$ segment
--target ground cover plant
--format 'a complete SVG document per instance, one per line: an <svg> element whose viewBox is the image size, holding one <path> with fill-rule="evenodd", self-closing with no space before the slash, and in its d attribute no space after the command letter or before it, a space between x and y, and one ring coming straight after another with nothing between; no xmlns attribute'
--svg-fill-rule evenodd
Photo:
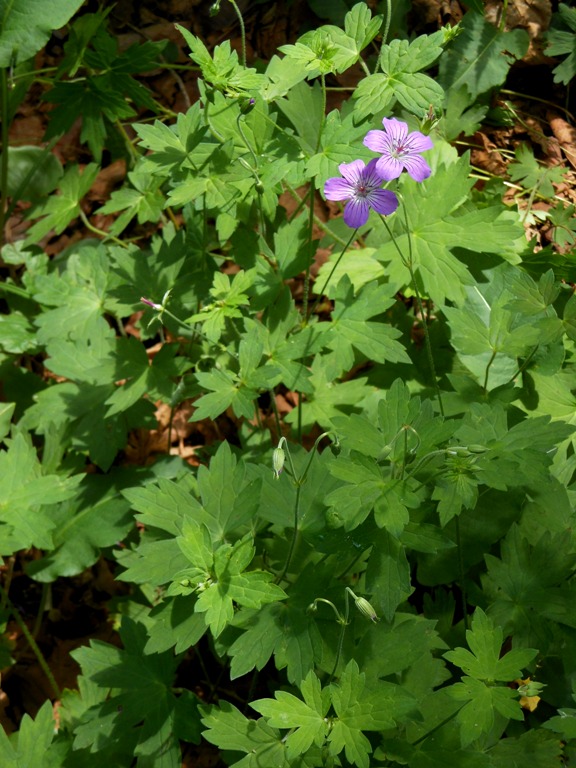
<svg viewBox="0 0 576 768"><path fill-rule="evenodd" d="M0 4L1 191L0 446L0 650L3 704L0 764L8 767L177 766L488 768L569 766L576 762L576 543L575 539L576 321L575 132L570 86L575 71L576 10L565 4L536 6L548 21L538 29L517 22L518 5L468 3L459 22L421 26L409 5L302 2L304 23L265 57L252 51L250 27L270 3L244 8L229 0L211 6L212 19L230 11L226 34L209 39L183 18L170 41L136 38L122 47L113 30L113 8L19 0ZM148 76L194 77L188 104L174 112L149 88ZM42 142L25 143L14 129L32 93L44 104L46 124ZM546 95L520 94L514 87L533 51L548 77ZM72 162L63 163L62 138L73 132L78 150ZM42 68L36 62L57 40L61 53ZM96 190L121 165L110 195ZM527 111L525 102L546 113L546 126ZM499 148L487 139L490 129L507 138Z"/></svg>

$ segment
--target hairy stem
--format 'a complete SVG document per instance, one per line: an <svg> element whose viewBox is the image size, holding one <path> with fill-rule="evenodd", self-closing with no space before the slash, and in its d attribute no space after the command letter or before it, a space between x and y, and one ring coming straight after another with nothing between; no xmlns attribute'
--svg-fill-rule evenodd
<svg viewBox="0 0 576 768"><path fill-rule="evenodd" d="M246 66L246 37L245 26L242 14L235 0L229 0L234 9L238 19L240 27L241 35L242 57L242 63L245 68Z"/></svg>

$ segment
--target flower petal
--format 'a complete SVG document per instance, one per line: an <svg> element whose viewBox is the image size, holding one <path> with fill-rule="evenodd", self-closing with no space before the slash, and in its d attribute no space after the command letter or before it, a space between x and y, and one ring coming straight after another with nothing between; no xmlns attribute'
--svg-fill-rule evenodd
<svg viewBox="0 0 576 768"><path fill-rule="evenodd" d="M389 215L397 209L399 204L397 197L391 190L374 190L367 199L370 206L378 213L384 215Z"/></svg>
<svg viewBox="0 0 576 768"><path fill-rule="evenodd" d="M398 178L401 174L404 166L403 162L386 154L377 159L378 171L384 180L390 180Z"/></svg>
<svg viewBox="0 0 576 768"><path fill-rule="evenodd" d="M428 178L431 174L431 169L425 160L418 155L407 157L404 158L404 166L411 177L417 182L421 182Z"/></svg>
<svg viewBox="0 0 576 768"><path fill-rule="evenodd" d="M334 201L339 200L348 200L354 193L354 189L348 181L337 177L326 180L324 188L324 194L326 199Z"/></svg>
<svg viewBox="0 0 576 768"><path fill-rule="evenodd" d="M390 152L391 147L390 142L385 132L380 130L370 130L363 139L363 144L372 150L381 153Z"/></svg>
<svg viewBox="0 0 576 768"><path fill-rule="evenodd" d="M384 178L378 169L379 158L374 158L367 165L363 174L363 185L369 189L375 189L380 187L385 179Z"/></svg>
<svg viewBox="0 0 576 768"><path fill-rule="evenodd" d="M419 153L433 148L433 143L430 137L425 135L418 131L414 131L409 134L407 141L405 145L411 151L409 152Z"/></svg>
<svg viewBox="0 0 576 768"><path fill-rule="evenodd" d="M382 122L386 131L386 132L392 141L397 144L403 144L408 134L408 124L395 118L387 119L389 118L383 118Z"/></svg>
<svg viewBox="0 0 576 768"><path fill-rule="evenodd" d="M361 180L365 167L364 161L358 159L349 163L343 163L339 165L339 170L341 174L351 185L355 185Z"/></svg>
<svg viewBox="0 0 576 768"><path fill-rule="evenodd" d="M353 198L346 204L343 217L346 224L352 228L357 228L362 226L367 222L369 214L369 206L367 200L364 198Z"/></svg>

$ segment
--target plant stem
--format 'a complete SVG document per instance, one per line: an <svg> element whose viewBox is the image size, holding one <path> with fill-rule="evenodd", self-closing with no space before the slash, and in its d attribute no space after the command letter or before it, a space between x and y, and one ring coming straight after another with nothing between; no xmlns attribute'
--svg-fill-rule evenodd
<svg viewBox="0 0 576 768"><path fill-rule="evenodd" d="M116 237L105 231L98 228L91 224L86 215L81 209L79 215L86 228L95 234L98 234L106 240L110 240L119 245L125 248L129 248L128 244Z"/></svg>
<svg viewBox="0 0 576 768"><path fill-rule="evenodd" d="M390 27L392 11L391 6L391 0L386 0L386 17L384 31L382 37L382 46L386 44L387 39Z"/></svg>
<svg viewBox="0 0 576 768"><path fill-rule="evenodd" d="M337 649L334 665L329 679L329 683L333 680L341 657L345 633L349 618L349 598L347 589L345 589L345 606L344 619L341 625L341 629Z"/></svg>
<svg viewBox="0 0 576 768"><path fill-rule="evenodd" d="M380 217L403 263L409 271L411 280L412 287L414 291L423 327L425 339L425 346L429 365L438 400L440 413L444 417L444 411L440 388L437 379L432 349L423 304L418 287L413 266L412 241L411 241L409 224L406 211L404 206L405 223L406 233L408 238L409 250L409 256L407 260L399 247L395 238L385 218L380 213Z"/></svg>
<svg viewBox="0 0 576 768"><path fill-rule="evenodd" d="M358 230L357 227L353 232L348 241L344 247L332 269L323 286L320 292L314 291L317 295L317 298L311 310L310 309L310 314L313 314L326 289L344 254L348 249L355 237Z"/></svg>
<svg viewBox="0 0 576 768"><path fill-rule="evenodd" d="M278 441L282 434L281 423L277 405L275 397L275 391L273 387L269 391L271 399L271 403L274 415L275 423L278 435Z"/></svg>
<svg viewBox="0 0 576 768"><path fill-rule="evenodd" d="M0 68L0 114L2 115L1 126L1 145L2 151L0 163L0 245L4 245L4 232L6 208L8 169L8 137L9 133L8 114L8 96L7 73L5 68Z"/></svg>
<svg viewBox="0 0 576 768"><path fill-rule="evenodd" d="M240 112L237 117L237 125L239 133L245 145L252 156L254 167L251 167L248 163L246 164L254 177L256 183L257 199L257 205L259 213L261 235L265 242L267 242L266 233L264 212L262 202L262 193L261 191L262 183L259 176L258 171L259 160L254 149L248 140L243 129L241 121L242 113Z"/></svg>
<svg viewBox="0 0 576 768"><path fill-rule="evenodd" d="M491 366L497 354L496 350L493 350L491 357L487 364L486 368L484 381L483 388L484 393L486 394L488 385L489 373Z"/></svg>
<svg viewBox="0 0 576 768"><path fill-rule="evenodd" d="M320 229L329 235L334 241L343 246L347 243L345 240L331 230L319 217L314 214L313 217L314 224ZM289 185L285 180L283 183L287 191L292 195L294 199L298 201L299 205L297 210L301 207L306 206L305 198L300 198L295 189ZM294 213L291 218L292 220L294 217Z"/></svg>
<svg viewBox="0 0 576 768"><path fill-rule="evenodd" d="M315 181L315 177L311 178L309 194L310 202L309 219L308 226L309 256L305 276L303 302L303 310L304 326L308 318L308 306L310 286L310 271L314 255L313 248L314 205L316 188ZM325 119L327 99L325 78L325 74L321 74L321 83L322 105L320 124L318 131L315 149L315 155L320 150L322 135Z"/></svg>
<svg viewBox="0 0 576 768"><path fill-rule="evenodd" d="M0 584L0 593L4 602L10 607L11 613L26 639L37 659L40 666L44 672L49 682L56 699L61 699L61 693L55 678L48 665L44 656L30 631L4 589Z"/></svg>
<svg viewBox="0 0 576 768"><path fill-rule="evenodd" d="M455 528L458 558L459 578L460 582L461 602L463 617L466 629L469 629L469 621L467 607L467 594L465 586L464 566L461 540L460 525L458 515L455 518Z"/></svg>
<svg viewBox="0 0 576 768"><path fill-rule="evenodd" d="M235 11L239 21L241 34L242 56L242 63L245 68L246 66L246 38L245 27L242 15L238 6L235 0L229 0Z"/></svg>
<svg viewBox="0 0 576 768"><path fill-rule="evenodd" d="M281 437L278 443L278 448L285 447L285 451L293 481L296 485L296 496L294 510L293 534L285 564L280 576L276 578L276 583L280 583L284 578L289 568L294 551L298 535L299 515L301 489L305 482L319 444L324 437L330 437L334 444L338 444L338 438L336 434L328 431L321 434L316 440L309 454L307 463L301 475L297 474L292 458L288 442L285 437Z"/></svg>
<svg viewBox="0 0 576 768"><path fill-rule="evenodd" d="M277 584L281 583L285 577L289 567L294 553L295 547L299 532L298 530L300 498L302 486L299 482L296 488L296 496L294 508L293 533L284 567L280 575L276 580Z"/></svg>

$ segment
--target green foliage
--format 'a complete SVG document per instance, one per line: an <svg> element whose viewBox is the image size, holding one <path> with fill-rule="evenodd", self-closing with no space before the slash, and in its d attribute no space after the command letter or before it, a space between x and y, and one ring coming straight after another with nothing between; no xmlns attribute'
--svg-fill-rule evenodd
<svg viewBox="0 0 576 768"><path fill-rule="evenodd" d="M48 40L52 30L61 28L65 25L82 4L82 0L55 0L48 5L41 0L3 0L0 6L0 67L7 68L14 64L23 62L33 57L45 44Z"/></svg>
<svg viewBox="0 0 576 768"><path fill-rule="evenodd" d="M469 103L472 104L479 96L499 86L504 82L509 68L515 59L521 59L526 53L529 43L528 33L522 29L514 29L509 32L503 32L485 20L483 15L469 11L459 25L460 33L441 59L439 69L439 83L446 91L465 87L469 95Z"/></svg>
<svg viewBox="0 0 576 768"><path fill-rule="evenodd" d="M366 116L392 109L396 101L409 112L419 116L424 116L430 105L437 107L441 106L444 94L442 88L430 77L420 71L429 68L442 53L442 34L436 34L431 36L421 36L409 44L407 40L395 40L382 48L379 59L379 66L382 72L367 76L360 84L354 94L356 99L355 112L358 118L365 118Z"/></svg>
<svg viewBox="0 0 576 768"><path fill-rule="evenodd" d="M576 10L561 2L558 7L558 13L554 14L554 23L547 34L548 45L545 52L550 56L561 56L568 53L568 57L554 68L554 81L567 85L573 78L576 73Z"/></svg>
<svg viewBox="0 0 576 768"><path fill-rule="evenodd" d="M82 118L81 141L87 142L96 160L100 162L103 145L113 126L138 114L129 102L137 106L155 110L156 106L149 92L133 75L152 69L156 66L166 43L155 43L148 41L143 44L136 43L123 52L119 52L116 39L103 28L107 13L84 15L74 22L65 49L65 55L59 68L59 75L68 73L72 80L59 79L45 96L45 100L60 107L54 111L45 138L55 137L68 131L78 117ZM84 77L78 77L79 68L87 71Z"/></svg>
<svg viewBox="0 0 576 768"><path fill-rule="evenodd" d="M1 157L3 211L12 217L23 200L30 223L25 240L4 244L0 346L0 553L47 593L106 558L122 590L107 606L116 634L111 644L93 639L71 653L81 670L76 690L61 693L57 734L48 701L10 737L0 731L1 766L178 768L201 738L221 749L225 764L243 768L405 765L411 768L549 768L576 756L574 495L576 400L573 206L560 201L547 212L555 245L536 251L522 227L535 198L552 198L564 178L561 169L542 167L522 144L507 172L530 208L520 215L498 182L477 187L467 152L459 155L449 141L475 133L488 115L488 101L529 45L524 31L503 32L486 21L476 1L457 28L416 36L404 27L408 4L397 4L392 20L373 14L367 3L312 4L332 22L307 31L266 62L248 68L228 40L213 46L180 26L197 78L199 98L185 113L167 116L136 76L160 65L164 44L145 42L120 51L104 10L75 17L45 99L53 105L47 137L55 138L82 117L81 136L95 162L62 168L47 148L8 147ZM342 164L376 157L362 142L368 130L381 129L383 116L430 136L434 148L423 152L431 173L421 183L405 172L385 185L400 198L397 212L383 218L372 210L359 232L348 229L334 204L328 221L319 197ZM71 4L57 3L20 27L11 6L1 5L0 59L11 66L8 32L31 57L46 38L43 29L68 20ZM573 11L561 3L547 53L568 57L555 69L556 82L568 82L573 68ZM104 157L129 158L125 182L95 211L86 203ZM20 605L7 581L0 613L2 667L19 658L11 636ZM50 258L39 241L64 232L79 219L92 234ZM9 122L32 76L23 69L6 99ZM341 79L354 87L337 109L328 110L329 88ZM153 113L134 125L135 143L127 142L123 123L138 120L139 109ZM106 233L94 226L93 214L106 217ZM177 443L190 462L170 455Z"/></svg>

